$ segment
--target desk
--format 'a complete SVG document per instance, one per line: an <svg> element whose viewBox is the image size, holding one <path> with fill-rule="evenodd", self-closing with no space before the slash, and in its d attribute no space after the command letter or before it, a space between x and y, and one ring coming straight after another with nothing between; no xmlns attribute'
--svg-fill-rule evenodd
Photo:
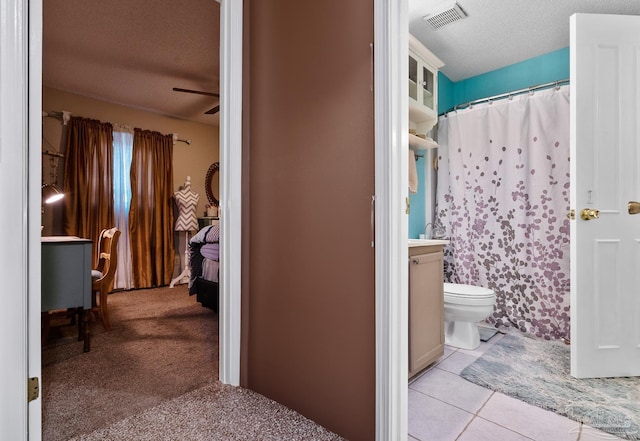
<svg viewBox="0 0 640 441"><path fill-rule="evenodd" d="M80 315L82 335L84 339L84 352L90 351L89 314L83 313L92 307L92 282L91 277L92 259L92 240L70 236L50 236L41 238L42 249L41 258L41 311L45 312L58 309L80 308Z"/></svg>

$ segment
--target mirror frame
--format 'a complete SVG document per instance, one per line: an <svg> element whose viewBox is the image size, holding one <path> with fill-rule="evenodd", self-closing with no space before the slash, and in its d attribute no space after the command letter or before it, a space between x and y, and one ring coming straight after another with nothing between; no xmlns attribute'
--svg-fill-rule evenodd
<svg viewBox="0 0 640 441"><path fill-rule="evenodd" d="M219 162L213 162L207 171L205 179L205 190L206 194L209 204L216 206L219 206L219 201L213 193L212 183L214 176L218 173L219 169Z"/></svg>

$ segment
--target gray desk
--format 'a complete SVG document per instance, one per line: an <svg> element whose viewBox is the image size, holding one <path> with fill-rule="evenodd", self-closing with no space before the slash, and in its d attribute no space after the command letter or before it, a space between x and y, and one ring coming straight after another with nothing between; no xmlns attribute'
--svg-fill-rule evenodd
<svg viewBox="0 0 640 441"><path fill-rule="evenodd" d="M92 240L70 236L50 236L41 238L42 245L41 292L41 311L45 312L59 309L80 308L81 334L84 339L84 352L90 351L89 314L83 313L92 307L91 291L92 283L91 277L92 259Z"/></svg>

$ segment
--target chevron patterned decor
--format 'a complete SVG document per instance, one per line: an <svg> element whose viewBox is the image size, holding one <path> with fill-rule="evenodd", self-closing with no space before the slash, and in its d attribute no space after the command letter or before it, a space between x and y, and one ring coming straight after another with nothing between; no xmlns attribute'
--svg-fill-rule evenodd
<svg viewBox="0 0 640 441"><path fill-rule="evenodd" d="M175 231L193 231L198 230L198 224L196 212L199 196L198 194L188 189L184 189L175 193L175 198L177 206L178 206L179 214L175 224Z"/></svg>

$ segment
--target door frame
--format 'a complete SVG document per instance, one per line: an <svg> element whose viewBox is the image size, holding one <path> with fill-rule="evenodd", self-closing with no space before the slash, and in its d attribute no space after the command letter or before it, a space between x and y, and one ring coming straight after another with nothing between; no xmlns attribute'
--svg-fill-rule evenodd
<svg viewBox="0 0 640 441"><path fill-rule="evenodd" d="M408 348L408 281L407 260L408 217L406 213L406 201L408 197L408 95L406 91L406 80L408 76L408 0L374 0L374 64L375 130L375 195L376 347L376 440L407 440Z"/></svg>
<svg viewBox="0 0 640 441"><path fill-rule="evenodd" d="M375 110L375 258L376 277L375 284L376 326L376 440L405 440L407 435L408 311L407 239L408 233L405 199L408 195L407 184L408 174L406 149L408 144L408 99L403 90L408 73L407 59L408 55L408 23L407 0L374 0L374 40L372 44ZM221 104L220 130L221 148L221 227L223 236L221 254L220 381L234 385L239 385L240 371L241 224L242 180L242 0L221 0Z"/></svg>
<svg viewBox="0 0 640 441"><path fill-rule="evenodd" d="M0 324L3 358L12 362L0 363L0 381L4 395L0 403L0 438L41 440L41 397L28 403L26 393L27 377L41 378L40 329L40 289L41 117L41 74L42 0L14 0L2 3L0 17L0 97L0 167L2 171L0 192L3 208L0 229L3 244L0 271L4 295L0 297L0 304L4 310L11 311Z"/></svg>
<svg viewBox="0 0 640 441"><path fill-rule="evenodd" d="M219 129L220 137L220 211L221 232L219 329L219 378L221 382L236 386L240 384L241 311L242 185L242 76L243 30L243 0L221 0L220 23L220 121Z"/></svg>
<svg viewBox="0 0 640 441"><path fill-rule="evenodd" d="M408 233L405 199L408 195L407 185L408 171L406 150L408 143L408 99L403 90L408 73L407 59L408 55L408 23L407 0L374 0L374 40L372 44L375 110L375 241L376 369L376 440L405 440L407 435L408 311L407 239ZM220 381L238 386L240 377L241 293L241 256L242 150L242 69L243 4L242 0L221 0L221 105L220 128L221 152L221 228L222 232L221 263L220 338Z"/></svg>
<svg viewBox="0 0 640 441"><path fill-rule="evenodd" d="M404 213L407 176L407 155L403 154L407 144L407 100L402 87L405 83L408 27L407 0L374 0L374 29L373 62L375 109L375 217L376 293L376 440L407 439L407 287L406 258L407 219ZM40 344L39 321L40 278L39 215L40 196L39 189L41 162L39 145L41 125L42 47L42 0L14 0L3 3L4 12L15 13L13 22L2 23L2 28L12 39L2 38L3 53L15 52L15 69L2 79L20 86L5 102L6 108L13 110L12 124L18 141L29 141L27 175L18 177L28 188L28 196L21 201L22 207L12 217L20 225L27 225L28 232L22 237L23 267L18 293L28 291L28 302L22 300L15 314L23 318L24 339L20 340L21 372L27 372L26 359L29 355L28 375L40 377ZM225 219L241 219L242 93L242 0L221 0L221 106L221 178L223 243L221 252L223 257L221 294L220 335L221 341L220 380L229 384L239 384L240 368L240 328L241 222L226 223ZM14 439L27 439L26 425L33 441L41 438L41 399L29 404L29 421L25 421L27 405L14 407L24 409L6 430L22 433ZM15 403L24 403L24 396L17 393L9 399ZM16 257L5 250L7 258Z"/></svg>

